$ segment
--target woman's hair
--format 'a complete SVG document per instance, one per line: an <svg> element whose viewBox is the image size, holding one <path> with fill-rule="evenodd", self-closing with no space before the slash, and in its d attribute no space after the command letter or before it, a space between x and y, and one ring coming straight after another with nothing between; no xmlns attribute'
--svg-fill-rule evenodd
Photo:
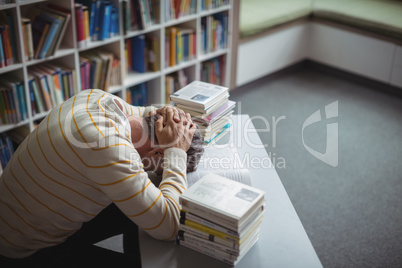
<svg viewBox="0 0 402 268"><path fill-rule="evenodd" d="M204 140L200 132L198 125L197 124L197 128L194 134L190 147L187 152L187 173L195 171L202 155L204 152L203 144ZM158 142L155 131L155 123L158 119L158 115L154 116L149 116L143 117L147 127L148 134L152 144L157 144Z"/></svg>

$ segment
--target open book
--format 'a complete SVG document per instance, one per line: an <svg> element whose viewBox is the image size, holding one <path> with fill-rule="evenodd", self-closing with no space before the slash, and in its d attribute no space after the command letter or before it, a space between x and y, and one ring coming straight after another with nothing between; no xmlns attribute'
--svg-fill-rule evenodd
<svg viewBox="0 0 402 268"><path fill-rule="evenodd" d="M241 167L236 159L239 159L239 155L235 147L231 147L230 145L220 146L213 145L209 146L206 146L204 154L201 158L196 171L187 174L188 188L192 185L205 175L209 173L214 173L230 179L236 181L243 183L247 185L251 185L250 173L248 169Z"/></svg>

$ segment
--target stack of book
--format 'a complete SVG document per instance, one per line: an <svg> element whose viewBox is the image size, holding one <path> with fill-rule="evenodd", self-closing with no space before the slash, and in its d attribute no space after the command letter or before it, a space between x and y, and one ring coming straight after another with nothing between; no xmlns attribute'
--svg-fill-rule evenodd
<svg viewBox="0 0 402 268"><path fill-rule="evenodd" d="M192 249L229 264L235 266L257 241L259 237L259 227L263 217L265 202L265 195L263 191L236 181L228 179L213 173L209 173L203 177L188 189L184 194L180 196L180 201L182 208L178 236L176 240L178 244Z"/></svg>
<svg viewBox="0 0 402 268"><path fill-rule="evenodd" d="M234 111L235 102L229 100L229 95L228 88L199 81L195 81L170 95L170 100L175 103L176 106L192 116L193 121L198 124L201 134L204 138L204 142L208 144L219 139L231 126L231 117Z"/></svg>

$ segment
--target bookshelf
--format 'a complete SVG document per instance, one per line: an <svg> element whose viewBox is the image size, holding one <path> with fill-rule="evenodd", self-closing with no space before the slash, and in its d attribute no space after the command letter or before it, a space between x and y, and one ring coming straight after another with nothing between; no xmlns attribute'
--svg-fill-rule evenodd
<svg viewBox="0 0 402 268"><path fill-rule="evenodd" d="M168 19L166 10L169 6L169 1L159 0L152 0L158 10L156 12L157 16L152 24L140 30L128 29L124 31L125 17L123 7L127 4L127 0L114 0L110 1L118 10L118 24L119 31L118 35L99 41L88 41L84 44L78 44L77 19L75 9L75 1L41 0L12 0L5 4L0 4L0 12L4 11L11 15L15 28L16 57L13 64L0 68L0 78L6 78L12 76L22 81L24 88L24 98L26 105L26 119L16 123L1 123L0 128L1 134L22 126L27 127L30 131L34 130L34 125L45 117L50 111L33 114L29 86L29 75L36 67L48 64L61 64L75 71L74 87L77 92L82 90L80 66L80 58L87 52L100 49L113 53L120 61L120 84L109 86L105 91L113 93L129 102L127 91L142 83L147 83L147 105L166 103L167 96L165 87L166 81L166 76L170 76L182 71L187 75L188 82L195 80L202 80L202 72L205 63L217 58L224 66L219 70L223 78L221 84L229 87L230 75L232 13L232 0L191 0L195 1L192 11L177 18L170 14ZM54 4L71 12L71 16L66 29L59 48L53 55L38 59L26 59L24 55L24 35L21 24L21 19L30 15L32 9L36 5ZM127 40L141 35L152 36L158 40L158 62L159 68L155 71L136 72L127 70L128 63L126 57L125 45ZM165 64L166 34L170 27L191 28L195 37L195 49L193 57L172 66ZM202 39L202 26L208 17L221 16L216 14L226 14L227 18L226 42L224 46L211 51L203 52L201 43ZM210 3L218 6L207 8L202 6ZM190 0L186 0L190 6Z"/></svg>

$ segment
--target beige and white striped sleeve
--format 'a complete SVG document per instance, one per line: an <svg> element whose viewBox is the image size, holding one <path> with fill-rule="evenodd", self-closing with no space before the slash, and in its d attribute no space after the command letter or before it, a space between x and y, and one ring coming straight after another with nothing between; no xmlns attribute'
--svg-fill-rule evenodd
<svg viewBox="0 0 402 268"><path fill-rule="evenodd" d="M146 172L144 172L140 157L135 149L129 148L125 148L124 156L115 147L110 149L107 156L92 155L87 158L95 166L104 166L107 168L97 169L88 169L88 177L119 207L122 212L140 227L156 239L165 240L174 240L179 224L180 211L179 200L179 196L187 189L186 174L186 154L182 149L173 148L165 150L164 157L164 169L162 181L158 189L150 180Z"/></svg>

